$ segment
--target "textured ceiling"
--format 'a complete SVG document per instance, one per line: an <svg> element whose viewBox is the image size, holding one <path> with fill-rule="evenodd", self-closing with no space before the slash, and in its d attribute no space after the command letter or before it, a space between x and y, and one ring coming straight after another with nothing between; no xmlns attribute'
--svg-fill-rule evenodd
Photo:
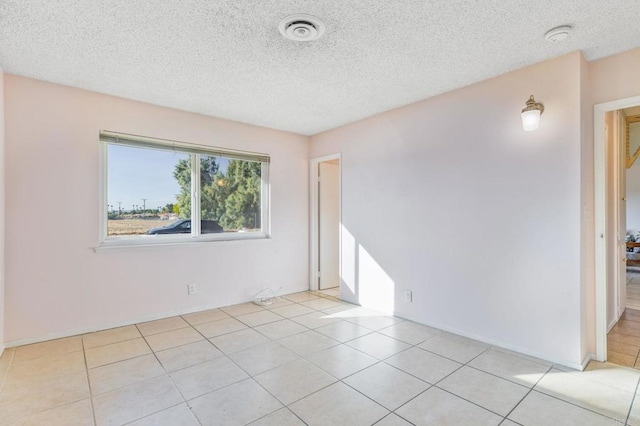
<svg viewBox="0 0 640 426"><path fill-rule="evenodd" d="M99 0L0 0L0 64L6 72L248 123L310 135L572 51L581 50L589 61L640 46L640 1L636 0L267 0ZM292 13L307 13L320 17L326 25L326 32L320 40L304 43L289 41L280 36L277 26L282 18ZM543 35L548 29L565 23L574 26L574 34L560 45L545 41Z"/></svg>

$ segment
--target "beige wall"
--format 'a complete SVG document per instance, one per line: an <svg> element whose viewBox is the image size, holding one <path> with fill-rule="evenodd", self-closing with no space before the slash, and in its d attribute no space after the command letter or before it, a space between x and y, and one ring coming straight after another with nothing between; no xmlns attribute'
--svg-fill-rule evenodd
<svg viewBox="0 0 640 426"><path fill-rule="evenodd" d="M6 207L7 226L5 342L10 345L201 309L246 301L264 287L284 287L286 293L308 289L308 138L301 136L159 107L11 75L5 75L6 126ZM205 243L195 245L137 248L95 252L99 233L98 133L101 129L271 154L271 239ZM187 296L187 283L197 283L198 294Z"/></svg>
<svg viewBox="0 0 640 426"><path fill-rule="evenodd" d="M0 67L0 356L4 349L4 322L5 300L5 292L4 288L5 282L5 253L4 249L5 241L5 229L4 225L5 211L5 161L4 157L5 145L4 116L4 72Z"/></svg>
<svg viewBox="0 0 640 426"><path fill-rule="evenodd" d="M582 192L582 107L584 63L580 53L573 53L315 136L311 140L311 157L341 152L343 168L342 194L343 200L343 298L393 310L395 314L571 366L579 366L583 359L583 336L586 318L581 311L586 295L581 283L581 213L586 202ZM522 131L519 113L530 93L546 105L539 131L530 133ZM404 290L413 290L413 303L404 302ZM373 294L388 296L376 299Z"/></svg>

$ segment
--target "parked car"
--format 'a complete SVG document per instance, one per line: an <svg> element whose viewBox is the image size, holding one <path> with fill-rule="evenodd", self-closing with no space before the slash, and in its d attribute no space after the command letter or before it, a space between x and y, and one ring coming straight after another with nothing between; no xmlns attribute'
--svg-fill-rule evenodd
<svg viewBox="0 0 640 426"><path fill-rule="evenodd" d="M149 229L146 233L150 235L165 234L176 234L191 233L191 219L180 219L166 226ZM214 233L219 233L224 232L223 228L215 221L211 220L201 220L201 234Z"/></svg>

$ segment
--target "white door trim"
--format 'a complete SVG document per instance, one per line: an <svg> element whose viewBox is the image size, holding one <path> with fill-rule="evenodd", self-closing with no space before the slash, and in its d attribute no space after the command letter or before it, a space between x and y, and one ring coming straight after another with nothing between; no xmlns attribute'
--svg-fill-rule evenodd
<svg viewBox="0 0 640 426"><path fill-rule="evenodd" d="M608 196L606 181L606 157L605 116L606 112L617 110L640 105L640 95L614 101L594 105L594 206L595 236L595 309L596 331L596 361L606 361L607 353L607 272L608 268L618 266L607 264L607 252L613 249L617 251L617 247L609 247L607 243L607 222L608 214L606 201ZM618 203L614 203L610 212L617 222ZM618 256L613 256L616 261Z"/></svg>
<svg viewBox="0 0 640 426"><path fill-rule="evenodd" d="M341 255L342 241L342 171L341 153L337 153L321 157L310 159L310 174L309 176L310 190L310 283L309 287L311 291L315 291L319 289L318 274L318 268L319 264L318 259L319 254L318 247L318 242L319 238L318 231L318 225L319 221L318 212L318 167L319 163L325 162L333 160L338 160L339 202L339 221L340 225L339 236L339 275L342 276L342 259Z"/></svg>

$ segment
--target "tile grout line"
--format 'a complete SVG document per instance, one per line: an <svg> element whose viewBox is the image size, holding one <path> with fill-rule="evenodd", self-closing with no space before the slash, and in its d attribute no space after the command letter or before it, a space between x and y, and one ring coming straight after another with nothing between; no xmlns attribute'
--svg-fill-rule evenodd
<svg viewBox="0 0 640 426"><path fill-rule="evenodd" d="M531 386L527 392L514 406L504 417L505 420L507 420L509 415L511 415L513 412L526 398L534 389L538 384L553 368L553 366L552 366L548 368L548 369L536 382L533 386Z"/></svg>
<svg viewBox="0 0 640 426"><path fill-rule="evenodd" d="M625 421L625 425L628 424L632 409L635 401L637 397L638 388L640 384L640 378L639 378L634 391L632 400L631 401L627 415Z"/></svg>
<svg viewBox="0 0 640 426"><path fill-rule="evenodd" d="M97 421L94 404L93 397L93 392L89 375L89 371L84 344L84 340L81 335L80 338L83 350L83 357L87 382L89 393L89 399L91 407L94 425L97 425Z"/></svg>

